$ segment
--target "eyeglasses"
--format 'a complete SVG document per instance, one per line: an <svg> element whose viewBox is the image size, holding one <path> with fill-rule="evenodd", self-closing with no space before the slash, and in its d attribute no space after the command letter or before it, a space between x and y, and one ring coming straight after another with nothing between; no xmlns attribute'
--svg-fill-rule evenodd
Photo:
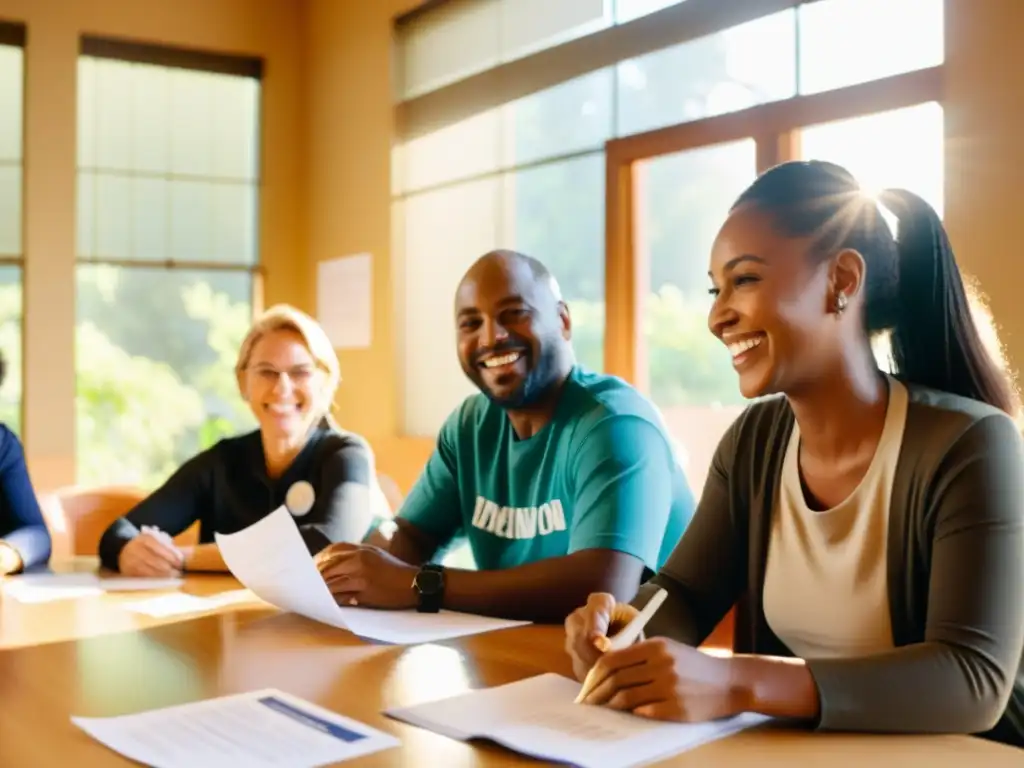
<svg viewBox="0 0 1024 768"><path fill-rule="evenodd" d="M296 384L301 384L309 381L315 373L316 369L310 366L299 366L285 370L279 370L269 366L260 365L250 369L254 375L266 382L276 384L280 377L283 375L288 377L290 381Z"/></svg>

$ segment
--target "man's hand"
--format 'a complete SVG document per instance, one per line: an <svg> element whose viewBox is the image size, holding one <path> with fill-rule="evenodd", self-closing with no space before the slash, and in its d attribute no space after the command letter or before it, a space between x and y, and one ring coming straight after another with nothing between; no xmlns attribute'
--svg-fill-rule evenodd
<svg viewBox="0 0 1024 768"><path fill-rule="evenodd" d="M316 555L315 561L321 574L338 604L387 609L407 609L416 607L418 599L412 584L419 569L400 560L375 546L338 543L326 548Z"/></svg>

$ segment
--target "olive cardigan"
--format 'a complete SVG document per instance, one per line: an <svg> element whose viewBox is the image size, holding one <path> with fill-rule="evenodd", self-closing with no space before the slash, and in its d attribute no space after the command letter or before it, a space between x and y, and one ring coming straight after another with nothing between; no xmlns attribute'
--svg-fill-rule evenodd
<svg viewBox="0 0 1024 768"><path fill-rule="evenodd" d="M1024 460L1024 441L1009 416L980 402L910 385L907 420L892 491L888 534L887 577L894 650L860 658L805 660L820 692L820 729L873 732L969 733L1024 747ZM647 636L663 635L694 646L702 642L735 603L737 609L734 651L783 657L793 655L771 630L764 616L762 597L771 519L794 415L785 398L775 397L752 404L729 429L717 449L694 520L659 573L640 590L634 603L640 607L659 586L671 595L648 625Z"/></svg>

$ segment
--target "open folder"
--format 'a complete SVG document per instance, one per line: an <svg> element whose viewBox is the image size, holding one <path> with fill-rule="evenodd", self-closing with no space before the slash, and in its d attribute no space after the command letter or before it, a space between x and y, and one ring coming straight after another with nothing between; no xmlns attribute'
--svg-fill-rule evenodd
<svg viewBox="0 0 1024 768"><path fill-rule="evenodd" d="M648 764L697 747L767 721L767 717L750 713L711 722L687 724L656 721L602 707L573 703L580 686L575 681L553 674L543 674L516 682L387 712L387 716L460 740L487 739L525 755L586 768L629 768Z"/></svg>
<svg viewBox="0 0 1024 768"><path fill-rule="evenodd" d="M361 637L399 644L425 643L523 625L530 622L505 620L447 611L432 614L413 611L390 611L338 606L318 571L287 508L282 506L263 519L239 532L227 535L215 534L216 542L231 573L258 597L274 606L338 628L346 629Z"/></svg>

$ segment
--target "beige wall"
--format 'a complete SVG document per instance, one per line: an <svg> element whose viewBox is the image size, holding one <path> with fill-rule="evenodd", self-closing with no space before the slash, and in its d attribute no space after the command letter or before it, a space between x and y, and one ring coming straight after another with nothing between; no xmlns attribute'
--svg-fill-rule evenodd
<svg viewBox="0 0 1024 768"><path fill-rule="evenodd" d="M1024 181L1021 174L1024 163L1024 52L1018 42L1024 26L1024 3L1017 0L946 0L947 16L946 26L947 64L945 111L946 115L946 222L963 270L976 277L988 298L1012 367L1019 371L1024 365L1024 258L1020 250L1024 228Z"/></svg>
<svg viewBox="0 0 1024 768"><path fill-rule="evenodd" d="M306 100L308 107L306 146L309 160L309 204L306 217L312 276L318 261L349 253L368 252L374 255L373 345L367 350L340 352L343 380L338 399L338 416L343 425L367 436L376 448L378 468L393 477L404 490L410 485L432 449L432 440L399 437L400 368L396 334L395 287L399 274L391 259L391 151L393 127L391 19L417 4L414 0L312 0L307 3L306 30ZM429 386L430 372L411 372L423 386ZM309 305L313 307L315 286L312 279L308 288Z"/></svg>
<svg viewBox="0 0 1024 768"><path fill-rule="evenodd" d="M25 276L24 441L33 480L40 489L74 482L74 358L76 111L76 63L81 33L137 38L148 41L258 56L265 59L262 188L261 251L266 273L265 300L307 304L309 279L305 245L306 225L301 219L306 191L301 137L304 116L301 65L304 3L295 0L31 0L0 0L0 18L27 24L26 63L24 221Z"/></svg>
<svg viewBox="0 0 1024 768"><path fill-rule="evenodd" d="M75 57L79 32L125 36L262 56L266 58L262 243L267 301L290 301L313 310L315 264L322 259L366 250L374 255L374 343L370 350L341 353L344 379L338 402L342 422L374 441L380 467L407 488L430 451L431 441L398 436L400 395L394 295L399 272L391 258L390 150L393 137L390 20L415 4L414 0L80 0L0 0L0 17L29 23L26 155L26 446L35 480L44 487L73 479L74 376L72 363L74 271ZM977 276L989 296L1014 366L1024 363L1024 304L1020 300L1024 263L1017 255L1019 208L1024 197L1019 172L1024 160L1024 54L1016 46L1017 30L1024 29L1024 3L1017 0L947 0L947 220L965 270ZM430 372L411 372L418 386L429 386Z"/></svg>

